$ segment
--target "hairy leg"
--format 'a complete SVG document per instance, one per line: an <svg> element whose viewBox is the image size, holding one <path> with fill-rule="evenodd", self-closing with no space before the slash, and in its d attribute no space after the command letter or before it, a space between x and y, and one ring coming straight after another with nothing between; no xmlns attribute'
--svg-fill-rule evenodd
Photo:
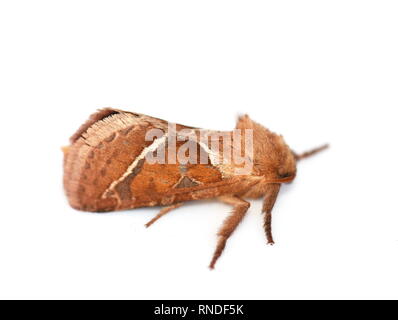
<svg viewBox="0 0 398 320"><path fill-rule="evenodd" d="M184 204L182 203L178 203L171 205L164 208L160 210L160 212L151 220L146 224L144 225L148 228L150 226L160 218L168 213L173 210L182 206Z"/></svg>
<svg viewBox="0 0 398 320"><path fill-rule="evenodd" d="M223 196L218 198L223 202L229 204L233 206L233 210L231 214L226 219L220 229L218 233L218 242L212 259L209 268L213 269L218 259L221 255L225 247L227 241L236 228L243 219L251 204L237 197L233 196Z"/></svg>
<svg viewBox="0 0 398 320"><path fill-rule="evenodd" d="M268 243L268 244L273 245L274 243L272 233L272 225L271 227L272 219L272 210L276 201L280 188L281 184L267 184L266 189L265 196L263 204L263 208L262 210L265 215L264 220L264 227Z"/></svg>

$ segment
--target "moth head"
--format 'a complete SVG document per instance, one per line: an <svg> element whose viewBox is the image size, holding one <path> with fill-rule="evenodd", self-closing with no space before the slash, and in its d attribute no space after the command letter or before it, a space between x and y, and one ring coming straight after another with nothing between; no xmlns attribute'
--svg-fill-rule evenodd
<svg viewBox="0 0 398 320"><path fill-rule="evenodd" d="M257 175L262 176L267 180L277 180L283 182L289 182L293 180L296 174L296 159L294 154L286 143L281 135L276 134L251 119L247 114L239 118L236 127L244 132L245 129L251 129L253 137L253 172Z"/></svg>

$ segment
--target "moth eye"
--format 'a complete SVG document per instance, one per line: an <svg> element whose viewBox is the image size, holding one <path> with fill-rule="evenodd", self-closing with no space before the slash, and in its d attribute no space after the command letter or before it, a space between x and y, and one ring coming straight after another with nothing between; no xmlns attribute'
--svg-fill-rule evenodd
<svg viewBox="0 0 398 320"><path fill-rule="evenodd" d="M291 174L289 173L282 173L284 174L279 174L279 177L282 178L287 178L291 176Z"/></svg>

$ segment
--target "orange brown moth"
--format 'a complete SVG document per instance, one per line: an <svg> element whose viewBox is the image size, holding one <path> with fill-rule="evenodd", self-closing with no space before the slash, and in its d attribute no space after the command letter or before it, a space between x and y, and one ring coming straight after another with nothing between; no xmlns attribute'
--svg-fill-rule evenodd
<svg viewBox="0 0 398 320"><path fill-rule="evenodd" d="M171 126L167 121L140 114L114 109L102 109L92 115L70 139L70 146L64 148L64 188L70 205L75 209L96 212L105 212L143 207L165 206L146 226L148 227L165 214L183 205L187 201L215 198L234 207L231 214L225 220L218 233L218 242L209 268L214 267L224 248L228 239L244 217L250 206L246 199L263 198L264 227L268 244L274 244L271 229L271 213L282 183L292 182L296 175L296 162L327 148L327 145L299 155L295 153L288 147L283 138L250 119L246 114L237 120L236 130L227 132L204 130L177 124ZM246 149L250 150L247 155L241 153Z"/></svg>

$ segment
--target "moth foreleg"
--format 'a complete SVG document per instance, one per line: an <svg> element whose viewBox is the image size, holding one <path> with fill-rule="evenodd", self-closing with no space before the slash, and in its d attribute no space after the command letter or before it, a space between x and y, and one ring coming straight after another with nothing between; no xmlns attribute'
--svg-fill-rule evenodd
<svg viewBox="0 0 398 320"><path fill-rule="evenodd" d="M243 219L251 204L237 197L233 196L223 196L218 198L223 202L229 204L233 206L233 210L231 214L226 219L217 234L218 236L218 242L209 267L213 269L218 259L221 255L225 247L226 243L228 239Z"/></svg>
<svg viewBox="0 0 398 320"><path fill-rule="evenodd" d="M265 214L264 219L264 227L267 239L268 244L273 245L274 243L272 233L272 210L276 201L280 188L281 184L267 184L266 186L265 195L262 212Z"/></svg>
<svg viewBox="0 0 398 320"><path fill-rule="evenodd" d="M182 206L184 204L182 203L178 203L162 208L156 216L147 223L144 225L148 228L150 226L160 218L168 213L173 210Z"/></svg>

